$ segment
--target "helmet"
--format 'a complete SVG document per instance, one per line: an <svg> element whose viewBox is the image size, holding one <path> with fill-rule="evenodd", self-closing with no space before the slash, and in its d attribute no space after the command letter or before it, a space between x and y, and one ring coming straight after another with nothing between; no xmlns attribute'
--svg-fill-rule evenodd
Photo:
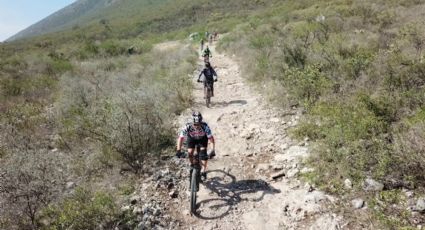
<svg viewBox="0 0 425 230"><path fill-rule="evenodd" d="M211 67L210 62L205 62L205 67L210 67L210 65Z"/></svg>
<svg viewBox="0 0 425 230"><path fill-rule="evenodd" d="M202 121L202 116L200 112L193 112L192 117L194 123L201 123Z"/></svg>

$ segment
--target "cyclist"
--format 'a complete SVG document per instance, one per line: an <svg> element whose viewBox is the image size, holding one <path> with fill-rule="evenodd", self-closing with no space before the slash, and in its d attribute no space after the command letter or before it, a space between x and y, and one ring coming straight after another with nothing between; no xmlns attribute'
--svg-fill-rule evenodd
<svg viewBox="0 0 425 230"><path fill-rule="evenodd" d="M207 91L207 86L210 85L211 85L211 96L214 97L214 82L218 81L217 80L217 74L209 62L205 62L205 67L201 72L198 77L198 82L201 82L200 79L203 74L205 80L203 81L204 85L204 98L206 97Z"/></svg>
<svg viewBox="0 0 425 230"><path fill-rule="evenodd" d="M202 57L204 57L204 61L207 62L209 61L209 57L212 57L211 51L210 50L208 46L208 44L203 52Z"/></svg>
<svg viewBox="0 0 425 230"><path fill-rule="evenodd" d="M177 149L176 156L180 157L182 154L181 150L183 141L186 137L187 141L187 148L191 165L194 165L193 155L196 145L200 145L200 152L198 152L204 170L200 173L203 180L207 180L207 172L206 174L207 166L207 161L215 156L215 143L214 138L210 129L207 123L203 122L201 112L193 112L192 117L192 122L188 123L181 129L177 143ZM207 153L208 142L212 143L212 150L209 157Z"/></svg>

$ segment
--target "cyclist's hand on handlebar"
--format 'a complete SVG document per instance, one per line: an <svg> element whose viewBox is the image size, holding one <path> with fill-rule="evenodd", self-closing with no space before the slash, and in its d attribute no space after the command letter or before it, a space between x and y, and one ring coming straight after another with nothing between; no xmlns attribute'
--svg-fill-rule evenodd
<svg viewBox="0 0 425 230"><path fill-rule="evenodd" d="M197 82L201 82L198 78Z"/></svg>
<svg viewBox="0 0 425 230"><path fill-rule="evenodd" d="M215 79L214 82L217 82L217 79Z"/></svg>
<svg viewBox="0 0 425 230"><path fill-rule="evenodd" d="M183 154L181 151L182 150L177 150L176 152L176 156L177 158L181 158Z"/></svg>

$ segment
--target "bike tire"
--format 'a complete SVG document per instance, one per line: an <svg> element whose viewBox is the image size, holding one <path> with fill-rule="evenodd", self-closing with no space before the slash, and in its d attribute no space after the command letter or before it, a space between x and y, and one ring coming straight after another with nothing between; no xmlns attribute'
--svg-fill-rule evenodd
<svg viewBox="0 0 425 230"><path fill-rule="evenodd" d="M191 188L190 205L190 209L191 213L195 214L196 210L196 206L197 192L197 185L198 187L197 178L198 173L199 175L199 170L194 168L192 171L191 180Z"/></svg>
<svg viewBox="0 0 425 230"><path fill-rule="evenodd" d="M206 107L210 108L208 107L210 107L211 99L211 89L209 88L207 88L206 103Z"/></svg>

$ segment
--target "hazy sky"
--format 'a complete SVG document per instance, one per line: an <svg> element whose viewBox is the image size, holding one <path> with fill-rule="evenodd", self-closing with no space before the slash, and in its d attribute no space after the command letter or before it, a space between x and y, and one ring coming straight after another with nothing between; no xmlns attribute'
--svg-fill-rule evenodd
<svg viewBox="0 0 425 230"><path fill-rule="evenodd" d="M62 8L76 1L77 0L0 0L0 42L10 37L20 31L37 22L53 13Z"/></svg>

